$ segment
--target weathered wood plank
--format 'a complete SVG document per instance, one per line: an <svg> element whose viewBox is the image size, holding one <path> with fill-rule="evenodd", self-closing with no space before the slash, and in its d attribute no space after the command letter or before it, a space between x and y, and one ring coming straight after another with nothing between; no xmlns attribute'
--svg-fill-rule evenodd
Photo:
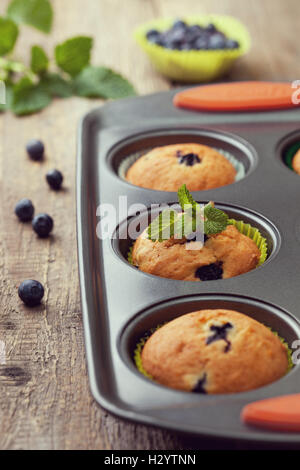
<svg viewBox="0 0 300 470"><path fill-rule="evenodd" d="M40 114L18 120L9 113L0 116L1 213L0 266L0 340L5 342L6 364L2 364L0 355L0 449L177 449L202 445L179 437L170 433L124 422L109 415L97 406L90 395L85 362L77 267L75 219L75 174L76 128L79 118L87 111L102 102L74 98L62 101L58 100ZM296 41L298 0L288 0L284 2L270 0L242 2L238 0L204 0L200 3L196 0L122 0L53 0L56 14L53 32L49 37L25 27L15 53L28 61L30 44L41 43L50 55L54 44L78 33L92 34L95 38L94 62L113 67L129 77L141 94L169 89L170 83L155 72L144 55L136 46L131 36L134 27L145 20L162 15L181 16L187 13L216 12L236 15L248 24L253 40L253 49L247 58L242 59L231 74L231 79L293 79L299 70L300 43ZM38 240L28 224L19 224L13 214L14 205L22 196L31 198L38 212L44 211L53 216L55 223L54 235L48 240ZM47 287L43 306L32 310L26 309L18 299L16 291L18 285L25 278L37 278ZM47 154L44 163L34 163L28 160L24 150L25 142L34 136L46 142ZM65 189L59 193L51 192L45 181L45 172L55 166L65 174ZM1 0L0 13L5 10L8 0Z"/></svg>

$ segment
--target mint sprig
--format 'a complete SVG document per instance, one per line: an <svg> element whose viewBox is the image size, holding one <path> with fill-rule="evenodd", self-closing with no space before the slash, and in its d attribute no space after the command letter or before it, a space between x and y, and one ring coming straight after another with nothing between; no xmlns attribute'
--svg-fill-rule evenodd
<svg viewBox="0 0 300 470"><path fill-rule="evenodd" d="M199 205L194 200L192 196L188 190L185 184L179 188L179 189L177 193L179 203L183 211L184 209L185 211L185 207L190 205L194 208L195 208Z"/></svg>
<svg viewBox="0 0 300 470"><path fill-rule="evenodd" d="M115 99L133 95L136 95L133 86L125 79L123 77L112 70L105 67L88 66L82 70L78 76L74 80L75 91L78 96L93 98L97 97L104 98L111 98Z"/></svg>
<svg viewBox="0 0 300 470"><path fill-rule="evenodd" d="M17 23L24 23L34 27L45 33L49 33L51 30L53 18L53 10L51 4L48 0L12 0L8 7L7 12L7 16Z"/></svg>
<svg viewBox="0 0 300 470"><path fill-rule="evenodd" d="M17 26L12 20L8 18L4 18L0 17L0 56L5 55L11 51L13 50L16 41L19 33L19 30Z"/></svg>
<svg viewBox="0 0 300 470"><path fill-rule="evenodd" d="M40 74L44 73L47 69L49 64L49 61L47 55L43 49L39 46L33 46L31 50L31 69L34 73L39 75Z"/></svg>
<svg viewBox="0 0 300 470"><path fill-rule="evenodd" d="M67 40L61 44L56 46L55 51L55 57L57 65L65 72L71 76L74 77L80 73L84 68L89 65L90 61L90 56L93 43L93 39L91 37L83 36L78 36Z"/></svg>
<svg viewBox="0 0 300 470"><path fill-rule="evenodd" d="M204 230L207 235L217 234L223 231L227 227L229 218L228 219L228 215L221 210L216 208L210 203L204 207L204 218L205 216L204 225Z"/></svg>
<svg viewBox="0 0 300 470"><path fill-rule="evenodd" d="M45 33L50 33L53 19L53 10L49 0L11 0L7 10L7 17L0 17L0 80L4 81L9 99L6 104L0 104L0 112L11 110L17 115L25 115L39 111L46 107L54 97L67 98L73 95L90 98L115 99L135 95L135 90L129 81L111 69L104 67L91 65L90 62L93 38L88 36L78 36L68 39L55 47L54 54L48 56L44 49L38 45L33 45L31 49L31 58L29 66L4 56L13 51L19 32L19 24L24 23L34 27Z"/></svg>
<svg viewBox="0 0 300 470"><path fill-rule="evenodd" d="M228 215L219 209L215 208L212 203L207 204L204 208L195 201L185 185L178 190L178 198L180 206L184 212L180 213L168 209L162 212L150 225L147 231L149 239L153 241L162 241L167 240L173 237L178 238L186 238L191 234L197 231L200 227L204 225L204 234L211 235L219 233L225 230L229 222Z"/></svg>
<svg viewBox="0 0 300 470"><path fill-rule="evenodd" d="M147 230L148 236L153 242L157 240L161 242L165 240L169 239L173 237L175 232L174 227L178 219L178 215L174 210L166 209L160 213L158 217L150 224Z"/></svg>

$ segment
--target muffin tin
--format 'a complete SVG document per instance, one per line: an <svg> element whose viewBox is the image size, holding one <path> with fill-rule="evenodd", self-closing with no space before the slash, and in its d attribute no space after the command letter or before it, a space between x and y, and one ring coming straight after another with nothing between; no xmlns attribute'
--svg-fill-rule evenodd
<svg viewBox="0 0 300 470"><path fill-rule="evenodd" d="M80 124L78 140L77 181L78 250L82 305L88 367L93 396L100 405L118 416L139 422L201 436L267 443L300 444L300 433L282 433L248 427L240 421L240 412L246 404L259 400L300 391L300 367L296 366L282 379L268 386L245 393L226 395L199 395L172 390L152 382L138 372L133 361L133 350L138 339L150 328L188 312L206 308L223 308L234 309L251 316L278 332L290 345L300 337L299 283L300 269L300 221L297 201L300 193L300 177L287 168L284 162L284 151L300 137L299 110L246 113L214 113L189 111L175 108L172 103L175 91L142 97L126 99L108 104L86 115ZM213 190L192 193L198 202L213 201L231 217L245 221L258 228L268 242L268 259L262 266L244 275L231 279L207 282L187 282L159 278L139 271L128 263L127 256L131 241L121 238L126 233L131 216L122 216L115 223L110 237L100 241L96 234L99 218L97 209L100 204L111 204L119 208L119 196L127 196L127 205L141 203L150 208L151 204L176 203L177 193L154 191L133 186L119 177L118 170L122 161L130 155L150 147L168 144L193 141L209 145L230 153L245 166L245 178L231 185ZM136 221L147 226L149 218L149 212L141 212Z"/></svg>

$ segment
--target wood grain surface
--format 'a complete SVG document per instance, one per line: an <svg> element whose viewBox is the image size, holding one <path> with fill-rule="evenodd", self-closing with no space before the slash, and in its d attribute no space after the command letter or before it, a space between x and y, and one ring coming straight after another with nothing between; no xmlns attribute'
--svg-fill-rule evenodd
<svg viewBox="0 0 300 470"><path fill-rule="evenodd" d="M182 449L205 448L214 444L182 437L164 431L124 422L111 416L97 406L90 394L86 369L77 266L75 218L76 214L75 193L76 127L81 116L91 108L101 105L101 101L73 98L66 100L56 100L44 111L31 117L17 118L9 113L0 116L1 143L0 148L1 176L0 300L0 449ZM252 51L237 63L229 79L300 79L300 41L297 37L298 25L299 0L201 0L63 0L53 0L55 19L52 35L47 36L24 26L15 54L28 62L30 46L39 43L51 54L56 43L79 33L93 35L95 39L93 62L113 67L131 79L140 94L170 89L171 84L155 72L144 55L131 39L134 26L149 19L161 16L180 16L193 13L209 13L232 14L246 23L253 39ZM29 224L19 224L13 212L16 201L24 197L32 199L38 212L46 212L53 216L55 223L54 235L46 240L37 239ZM28 310L18 299L17 288L21 281L28 278L41 280L46 289L43 306ZM27 158L24 148L29 138L40 138L46 145L46 160L42 163L33 163ZM65 176L65 189L58 193L49 190L45 180L46 170L57 167ZM1 0L0 13L4 13L8 0Z"/></svg>

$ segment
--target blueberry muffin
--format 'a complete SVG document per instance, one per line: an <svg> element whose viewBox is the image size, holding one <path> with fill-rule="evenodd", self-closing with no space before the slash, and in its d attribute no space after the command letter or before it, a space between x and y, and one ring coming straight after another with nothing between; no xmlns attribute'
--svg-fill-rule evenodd
<svg viewBox="0 0 300 470"><path fill-rule="evenodd" d="M298 150L298 151L295 155L293 159L292 164L293 168L296 173L300 174L300 150Z"/></svg>
<svg viewBox="0 0 300 470"><path fill-rule="evenodd" d="M246 273L256 268L259 262L261 254L255 242L245 235L241 233L232 225L228 225L226 229L220 233L213 235L205 236L205 241L203 246L198 249L187 249L187 243L189 244L188 248L194 248L190 245L200 241L187 241L187 239L179 239L172 238L168 240L161 241L153 241L148 238L146 229L135 242L133 247L132 256L133 264L142 271L150 274L165 278L187 281L206 281L230 278Z"/></svg>
<svg viewBox="0 0 300 470"><path fill-rule="evenodd" d="M202 394L226 394L243 392L264 386L273 382L284 376L288 370L288 349L276 335L268 328L251 318L235 311L218 309L219 310L204 310L186 314L164 325L152 334L146 342L141 354L142 366L145 372L155 381L170 388Z"/></svg>
<svg viewBox="0 0 300 470"><path fill-rule="evenodd" d="M228 185L234 183L236 175L236 171L233 165L222 155L217 151L210 147L198 144L191 143L187 144L170 145L153 149L138 159L128 170L126 176L126 180L134 185L149 189L165 191L177 191L184 182L190 191L195 191L212 189Z"/></svg>

